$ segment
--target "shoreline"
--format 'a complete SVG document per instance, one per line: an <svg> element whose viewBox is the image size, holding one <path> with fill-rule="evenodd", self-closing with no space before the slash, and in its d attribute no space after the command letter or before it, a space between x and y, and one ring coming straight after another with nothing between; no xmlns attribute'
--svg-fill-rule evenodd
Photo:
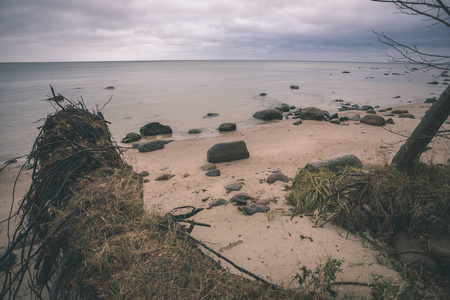
<svg viewBox="0 0 450 300"><path fill-rule="evenodd" d="M202 241L240 266L274 283L291 284L302 265L311 268L324 256L328 254L338 259L344 259L343 270L337 280L371 282L371 274L379 274L386 277L395 276L395 272L377 262L378 253L363 246L358 238L341 229L329 224L321 228L313 228L308 217L296 217L292 219L281 214L290 208L285 202L286 183L280 182L269 184L265 181L269 175L278 170L291 178L307 163L353 153L365 163L378 164L389 162L402 144L403 137L388 131L389 130L408 136L417 125L426 109L426 103L409 103L393 109L408 109L417 119L401 119L394 117L395 125L385 125L386 129L350 121L348 126L337 125L322 121L304 121L299 127L291 124L296 120L287 120L266 123L262 122L251 128L220 134L215 137L197 138L175 141L166 145L164 149L147 153L140 153L132 148L124 152L124 158L136 172L148 171L150 175L144 178L149 180L144 186L144 200L147 210L164 214L176 207L190 205L200 208L206 208L211 200L221 198L228 200L237 193L244 192L257 199L275 199L276 203L271 203L269 213L260 213L246 217L231 204L204 210L194 217L195 221L210 224L211 228L195 227L191 235ZM216 164L222 174L218 177L207 177L200 167L207 163L206 153L215 143L244 140L250 153L249 159ZM11 204L12 183L21 166L19 161L0 172L0 202L3 212L8 212ZM422 160L448 164L450 145L447 139L435 138L430 145L432 149L422 155ZM29 189L31 170L23 173L16 188L16 204ZM238 182L245 184L240 191L227 193L223 186ZM6 222L0 225L2 248L6 243ZM164 172L176 176L166 181L154 181ZM363 111L346 111L339 115L363 114ZM303 240L300 236L312 238Z"/></svg>

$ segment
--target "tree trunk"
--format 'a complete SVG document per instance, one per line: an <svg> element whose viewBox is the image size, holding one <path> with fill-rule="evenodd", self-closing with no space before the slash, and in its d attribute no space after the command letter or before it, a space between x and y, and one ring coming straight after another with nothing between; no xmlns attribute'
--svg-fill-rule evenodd
<svg viewBox="0 0 450 300"><path fill-rule="evenodd" d="M422 120L415 129L414 131L405 143L396 154L392 160L392 164L395 164L399 170L407 170L412 168L414 164L420 157L429 143L442 125L449 116L450 112L450 86L448 86L438 99L426 113Z"/></svg>

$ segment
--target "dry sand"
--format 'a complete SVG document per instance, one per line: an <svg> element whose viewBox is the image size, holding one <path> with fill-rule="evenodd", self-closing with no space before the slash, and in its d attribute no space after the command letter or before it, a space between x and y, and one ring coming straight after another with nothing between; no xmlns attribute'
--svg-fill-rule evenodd
<svg viewBox="0 0 450 300"><path fill-rule="evenodd" d="M144 199L147 210L164 214L176 207L187 205L206 208L212 199L223 198L229 200L236 192L227 193L223 186L240 181L245 185L239 192L244 192L258 199L275 199L277 203L270 203L270 213L258 213L252 216L245 216L231 204L204 210L191 219L209 224L211 228L195 226L192 235L244 268L274 283L291 284L302 265L313 269L321 258L327 255L344 260L344 272L339 275L338 281L371 282L371 274L380 274L386 276L396 276L395 271L377 263L378 253L364 246L359 238L340 228L327 224L322 228L313 228L309 217L296 217L292 219L282 214L290 209L284 198L289 193L285 189L286 183L278 182L270 185L265 181L273 171L280 171L292 178L306 163L351 154L358 156L364 163L382 164L390 160L402 144L403 137L387 131L391 130L404 135L409 135L419 122L428 104L416 103L399 107L415 115L417 119L401 119L394 117L395 125L386 125L385 129L349 121L347 126L331 124L327 122L307 121L295 127L292 120L264 123L249 129L225 133L213 138L197 138L175 141L166 145L164 149L148 153L140 153L132 148L125 152L125 158L137 172L149 171L149 182L144 184ZM244 140L250 153L249 159L216 164L221 173L220 177L207 177L200 167L207 163L206 156L207 150L216 143L227 142ZM2 220L7 216L11 202L12 183L20 167L15 163L0 173L0 202ZM447 163L450 151L449 140L435 138L431 144L432 150L427 151L422 157L426 162ZM16 201L27 192L30 182L29 171L23 174L16 189ZM6 246L6 222L0 226L2 231L1 248ZM176 175L168 181L154 181L163 173ZM339 115L351 115L362 112L351 111Z"/></svg>

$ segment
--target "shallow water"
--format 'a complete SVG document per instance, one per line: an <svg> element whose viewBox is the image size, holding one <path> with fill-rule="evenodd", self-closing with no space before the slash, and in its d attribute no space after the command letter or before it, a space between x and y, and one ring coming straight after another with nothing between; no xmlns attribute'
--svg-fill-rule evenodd
<svg viewBox="0 0 450 300"><path fill-rule="evenodd" d="M333 100L338 98L351 103L378 105L383 107L419 101L441 93L445 87L441 85L436 86L427 84L440 73L435 70L424 70L409 72L403 65L383 63L304 62L290 61L148 61L144 62L87 62L65 63L0 63L0 162L10 158L29 153L43 118L48 114L55 111L50 102L45 100L50 93L49 83L59 93L76 102L82 98L89 108L101 107L112 97L111 101L103 108L104 117L112 123L110 127L114 137L119 141L127 132L136 131L147 122L156 121L172 126L174 139L189 138L187 131L193 128L204 129L202 136L217 135L216 128L223 122L237 122L240 129L253 126L259 122L252 118L253 112L266 108L271 108L283 102L299 107L316 106L333 112L337 110L339 104ZM203 118L209 112L219 113L219 118ZM300 90L292 90L288 87L293 84L300 85ZM265 97L258 96L261 92L268 93ZM108 86L115 86L113 90L104 89Z"/></svg>

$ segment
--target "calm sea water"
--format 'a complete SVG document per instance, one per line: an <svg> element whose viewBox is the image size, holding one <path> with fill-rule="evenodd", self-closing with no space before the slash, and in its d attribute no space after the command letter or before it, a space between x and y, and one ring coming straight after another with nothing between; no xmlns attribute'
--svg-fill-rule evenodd
<svg viewBox="0 0 450 300"><path fill-rule="evenodd" d="M157 121L172 127L174 139L189 138L187 131L193 128L199 128L204 130L201 136L209 136L217 134L216 128L223 122L237 122L239 128L251 127L258 123L252 116L255 111L273 107L284 102L298 107L315 106L334 112L339 106L334 100L339 98L352 103L386 106L421 101L433 95L439 95L445 87L428 85L440 72L432 70L408 72L404 65L383 63L301 62L293 61L149 61L145 62L87 62L65 63L0 63L0 162L28 153L38 132L37 128L44 122L40 119L55 111L50 102L45 100L51 93L49 83L60 93L70 99L77 101L82 97L89 108L102 107L112 96L112 100L102 111L106 119L112 123L110 127L114 137L119 141L127 132L138 131L140 127L151 121ZM218 118L202 118L211 111L220 114ZM300 85L300 90L292 90L288 87L293 84ZM115 86L114 90L104 89L108 86ZM259 96L261 92L267 93L266 97Z"/></svg>

